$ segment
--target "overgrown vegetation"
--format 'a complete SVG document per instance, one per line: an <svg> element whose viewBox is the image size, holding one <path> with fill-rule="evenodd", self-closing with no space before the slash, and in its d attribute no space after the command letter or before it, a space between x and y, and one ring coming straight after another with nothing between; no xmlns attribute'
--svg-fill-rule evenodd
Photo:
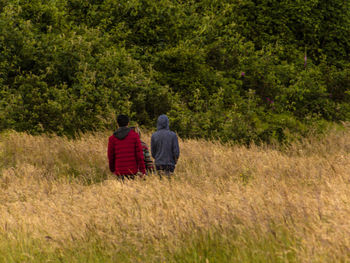
<svg viewBox="0 0 350 263"><path fill-rule="evenodd" d="M350 43L350 2L341 0L284 1L226 0L214 1L136 0L122 1L62 0L49 1L37 0L2 0L0 5L0 130L12 129L34 133L50 132L71 136L79 131L96 130L115 127L115 113L129 113L139 124L150 127L154 126L156 117L162 113L168 113L173 127L181 136L213 138L243 142L276 140L285 141L309 133L310 127L320 133L328 122L350 120L350 65L349 61Z"/></svg>
<svg viewBox="0 0 350 263"><path fill-rule="evenodd" d="M223 145L217 142L190 140L180 140L181 155L172 180L160 180L155 174L143 180L120 182L109 173L106 152L109 133L84 134L80 139L72 140L63 137L42 135L34 136L25 133L9 132L0 136L0 262L195 262L199 263L252 262L344 262L350 261L349 242L350 150L350 130L331 132L321 140L311 137L285 146L282 150L272 145L257 146ZM145 133L143 139L149 144L150 136Z"/></svg>

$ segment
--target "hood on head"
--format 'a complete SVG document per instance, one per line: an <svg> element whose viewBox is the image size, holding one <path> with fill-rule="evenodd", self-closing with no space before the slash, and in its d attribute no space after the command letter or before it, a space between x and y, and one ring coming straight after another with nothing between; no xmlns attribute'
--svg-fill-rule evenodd
<svg viewBox="0 0 350 263"><path fill-rule="evenodd" d="M122 140L128 135L131 130L131 128L124 126L126 127L120 127L115 133L114 131L114 136L119 139Z"/></svg>
<svg viewBox="0 0 350 263"><path fill-rule="evenodd" d="M158 118L157 125L157 130L164 129L169 129L169 120L167 116L163 114L162 116L161 114Z"/></svg>

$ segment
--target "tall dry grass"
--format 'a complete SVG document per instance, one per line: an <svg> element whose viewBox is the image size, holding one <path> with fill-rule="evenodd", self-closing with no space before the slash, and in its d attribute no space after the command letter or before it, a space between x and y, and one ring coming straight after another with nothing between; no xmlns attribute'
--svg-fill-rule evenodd
<svg viewBox="0 0 350 263"><path fill-rule="evenodd" d="M78 141L52 136L32 136L22 133L10 132L1 135L0 147L0 251L3 255L0 260L7 261L22 259L27 262L46 261L37 255L48 253L63 256L65 249L80 244L81 250L84 245L99 242L99 251L105 254L100 261L122 262L164 262L168 261L201 262L239 261L322 262L350 262L350 131L334 131L321 140L313 138L291 145L281 150L271 146L234 146L230 147L217 143L198 140L180 141L181 156L174 177L170 180L161 180L156 176L149 176L146 181L137 180L123 183L114 179L108 170L106 152L108 133L85 134ZM211 248L218 249L227 256L219 260ZM88 259L92 262L99 261L97 256L89 255ZM83 250L70 254L73 258ZM118 252L127 251L123 258ZM33 252L35 247L39 247L40 252ZM150 138L146 134L145 141L149 143ZM11 257L11 253L17 253L18 257ZM96 246L90 254L96 252ZM75 258L76 262L84 259Z"/></svg>

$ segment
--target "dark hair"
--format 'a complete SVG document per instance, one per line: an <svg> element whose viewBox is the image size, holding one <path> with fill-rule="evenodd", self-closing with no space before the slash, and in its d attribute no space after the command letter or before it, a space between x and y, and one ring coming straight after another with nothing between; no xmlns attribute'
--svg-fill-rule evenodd
<svg viewBox="0 0 350 263"><path fill-rule="evenodd" d="M128 125L129 121L129 117L126 115L121 115L123 114L119 115L118 114L117 120L117 124L118 122L119 127L123 127Z"/></svg>

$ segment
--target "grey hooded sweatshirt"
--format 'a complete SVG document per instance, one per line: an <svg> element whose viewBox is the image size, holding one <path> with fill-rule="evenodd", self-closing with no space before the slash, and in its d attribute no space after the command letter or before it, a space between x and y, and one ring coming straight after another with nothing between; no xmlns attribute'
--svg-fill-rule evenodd
<svg viewBox="0 0 350 263"><path fill-rule="evenodd" d="M165 115L160 115L157 122L157 131L152 134L151 141L151 152L152 156L155 160L155 165L170 165L175 167L180 154L178 140L177 135L169 129L169 118Z"/></svg>

